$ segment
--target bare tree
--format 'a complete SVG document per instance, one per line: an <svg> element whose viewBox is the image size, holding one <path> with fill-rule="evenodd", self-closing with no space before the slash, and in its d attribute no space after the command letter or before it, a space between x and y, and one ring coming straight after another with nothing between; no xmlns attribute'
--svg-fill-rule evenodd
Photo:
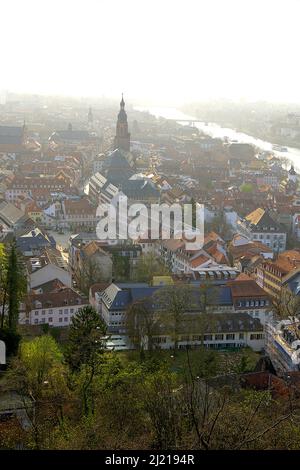
<svg viewBox="0 0 300 470"><path fill-rule="evenodd" d="M192 369L188 349L187 351L187 373L185 386L180 390L182 403L181 407L184 409L188 425L195 432L196 448L207 450L216 448L241 449L253 448L257 443L285 422L297 418L297 402L289 391L289 399L284 402L284 406L275 403L271 406L272 398L269 391L259 392L250 391L246 392L234 389L232 385L219 386L213 386L209 376L201 378L195 377Z"/></svg>
<svg viewBox="0 0 300 470"><path fill-rule="evenodd" d="M88 296L90 286L96 283L106 280L100 265L98 261L91 259L87 259L83 264L79 274L78 284L81 290Z"/></svg>
<svg viewBox="0 0 300 470"><path fill-rule="evenodd" d="M184 284L178 284L174 286L165 286L155 292L154 297L154 301L160 314L161 322L167 332L168 330L174 342L174 350L176 351L178 348L179 335L186 330L186 326L190 324L187 312L192 309L193 303L193 289L191 286Z"/></svg>
<svg viewBox="0 0 300 470"><path fill-rule="evenodd" d="M161 262L161 259L152 253L149 253L144 255L140 256L136 268L135 276L138 281L151 282L154 276L168 275L169 271L167 267Z"/></svg>
<svg viewBox="0 0 300 470"><path fill-rule="evenodd" d="M159 316L158 312L151 307L149 303L149 299L139 299L139 300L130 305L126 313L126 325L128 333L134 345L138 348L144 347L144 342L147 341L147 349L151 352L153 349L153 337L159 325Z"/></svg>
<svg viewBox="0 0 300 470"><path fill-rule="evenodd" d="M287 287L281 287L280 295L276 297L273 301L273 311L275 318L281 320L286 319L290 319L292 323L291 326L297 339L300 339L300 331L298 328L300 312L300 296L296 295Z"/></svg>

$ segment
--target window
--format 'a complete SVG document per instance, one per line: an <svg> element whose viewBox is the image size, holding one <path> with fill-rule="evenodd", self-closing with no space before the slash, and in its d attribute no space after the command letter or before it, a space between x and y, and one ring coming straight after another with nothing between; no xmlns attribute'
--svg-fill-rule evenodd
<svg viewBox="0 0 300 470"><path fill-rule="evenodd" d="M64 314L68 314L68 309L64 309Z"/></svg>
<svg viewBox="0 0 300 470"><path fill-rule="evenodd" d="M46 311L45 313L45 310L42 310L42 315L45 315Z"/></svg>
<svg viewBox="0 0 300 470"><path fill-rule="evenodd" d="M64 317L64 322L67 322L68 321L68 317Z"/></svg>
<svg viewBox="0 0 300 470"><path fill-rule="evenodd" d="M226 340L234 340L235 338L235 334L226 334Z"/></svg>
<svg viewBox="0 0 300 470"><path fill-rule="evenodd" d="M62 322L62 318L59 318L59 322L61 323Z"/></svg>
<svg viewBox="0 0 300 470"><path fill-rule="evenodd" d="M71 315L72 314L74 313L74 309L72 307L70 310Z"/></svg>
<svg viewBox="0 0 300 470"><path fill-rule="evenodd" d="M239 333L239 338L240 340L244 339L244 333Z"/></svg>
<svg viewBox="0 0 300 470"><path fill-rule="evenodd" d="M59 309L59 314L63 314L63 310L61 309Z"/></svg>
<svg viewBox="0 0 300 470"><path fill-rule="evenodd" d="M53 310L51 309L49 309L48 312L48 314L53 314Z"/></svg>
<svg viewBox="0 0 300 470"><path fill-rule="evenodd" d="M224 335L222 334L215 334L215 340L223 340L224 339Z"/></svg>
<svg viewBox="0 0 300 470"><path fill-rule="evenodd" d="M192 338L193 341L201 341L201 335L193 335Z"/></svg>
<svg viewBox="0 0 300 470"><path fill-rule="evenodd" d="M153 340L154 343L166 343L167 338L165 337L154 337Z"/></svg>
<svg viewBox="0 0 300 470"><path fill-rule="evenodd" d="M51 317L48 318L49 323L52 323L53 322L53 318Z"/></svg>
<svg viewBox="0 0 300 470"><path fill-rule="evenodd" d="M206 334L208 335L204 335L204 341L212 341L212 335L210 334Z"/></svg>
<svg viewBox="0 0 300 470"><path fill-rule="evenodd" d="M189 341L189 335L182 335L181 337L181 341Z"/></svg>
<svg viewBox="0 0 300 470"><path fill-rule="evenodd" d="M38 319L35 319L34 322L36 325L38 323Z"/></svg>
<svg viewBox="0 0 300 470"><path fill-rule="evenodd" d="M39 312L37 311L35 311L35 316L38 316Z"/></svg>
<svg viewBox="0 0 300 470"><path fill-rule="evenodd" d="M264 334L251 334L250 336L250 340L257 340L264 339Z"/></svg>

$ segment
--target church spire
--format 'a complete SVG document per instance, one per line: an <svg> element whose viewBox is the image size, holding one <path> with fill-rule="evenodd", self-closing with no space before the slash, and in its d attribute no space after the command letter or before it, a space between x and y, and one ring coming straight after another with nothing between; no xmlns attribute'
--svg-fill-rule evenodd
<svg viewBox="0 0 300 470"><path fill-rule="evenodd" d="M127 115L125 109L125 103L124 98L122 92L122 96L120 104L120 110L118 114L117 124L116 129L116 135L114 141L114 149L118 148L126 151L130 151L130 133L128 132L128 128Z"/></svg>
<svg viewBox="0 0 300 470"><path fill-rule="evenodd" d="M123 92L122 94L122 98L120 104L120 108L123 109L125 108L125 104L123 96Z"/></svg>

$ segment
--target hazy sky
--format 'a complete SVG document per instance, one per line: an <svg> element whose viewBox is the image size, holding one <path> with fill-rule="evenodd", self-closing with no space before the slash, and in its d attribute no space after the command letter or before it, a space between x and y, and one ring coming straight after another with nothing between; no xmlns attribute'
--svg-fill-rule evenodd
<svg viewBox="0 0 300 470"><path fill-rule="evenodd" d="M196 99L225 97L236 98L300 101L299 29L300 15L300 0L10 0L0 2L0 42L1 46L0 89L18 91L75 95L118 96L123 90L128 101L153 99L156 104L167 101L176 103Z"/></svg>

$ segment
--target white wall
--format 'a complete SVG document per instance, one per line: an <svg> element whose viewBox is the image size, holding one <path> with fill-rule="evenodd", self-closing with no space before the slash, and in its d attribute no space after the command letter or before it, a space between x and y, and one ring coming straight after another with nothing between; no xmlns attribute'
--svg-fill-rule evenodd
<svg viewBox="0 0 300 470"><path fill-rule="evenodd" d="M203 341L203 342L195 340L196 341L179 341L177 346L186 347L188 344L192 347L199 346L203 344L208 347L211 345L220 344L225 348L226 344L229 347L236 347L233 345L239 345L239 347L244 347L248 346L255 351L260 351L264 348L265 342L264 338L258 339L251 339L251 335L263 335L263 332L243 332L244 337L240 339L239 337L240 333L238 332L231 332L228 334L234 334L236 339L230 340L225 339L227 333L223 333L223 340L215 340L215 334L212 334L212 341ZM173 340L169 336L165 336L166 342L157 343L157 346L161 349L172 349L174 345ZM221 332L217 334L222 334Z"/></svg>
<svg viewBox="0 0 300 470"><path fill-rule="evenodd" d="M76 314L79 309L84 307L89 304L77 304L75 305L64 305L54 308L49 307L44 309L38 308L32 310L27 317L25 312L20 312L19 319L19 324L28 324L32 325L37 324L43 324L47 323L51 326L61 327L70 325L72 317Z"/></svg>

